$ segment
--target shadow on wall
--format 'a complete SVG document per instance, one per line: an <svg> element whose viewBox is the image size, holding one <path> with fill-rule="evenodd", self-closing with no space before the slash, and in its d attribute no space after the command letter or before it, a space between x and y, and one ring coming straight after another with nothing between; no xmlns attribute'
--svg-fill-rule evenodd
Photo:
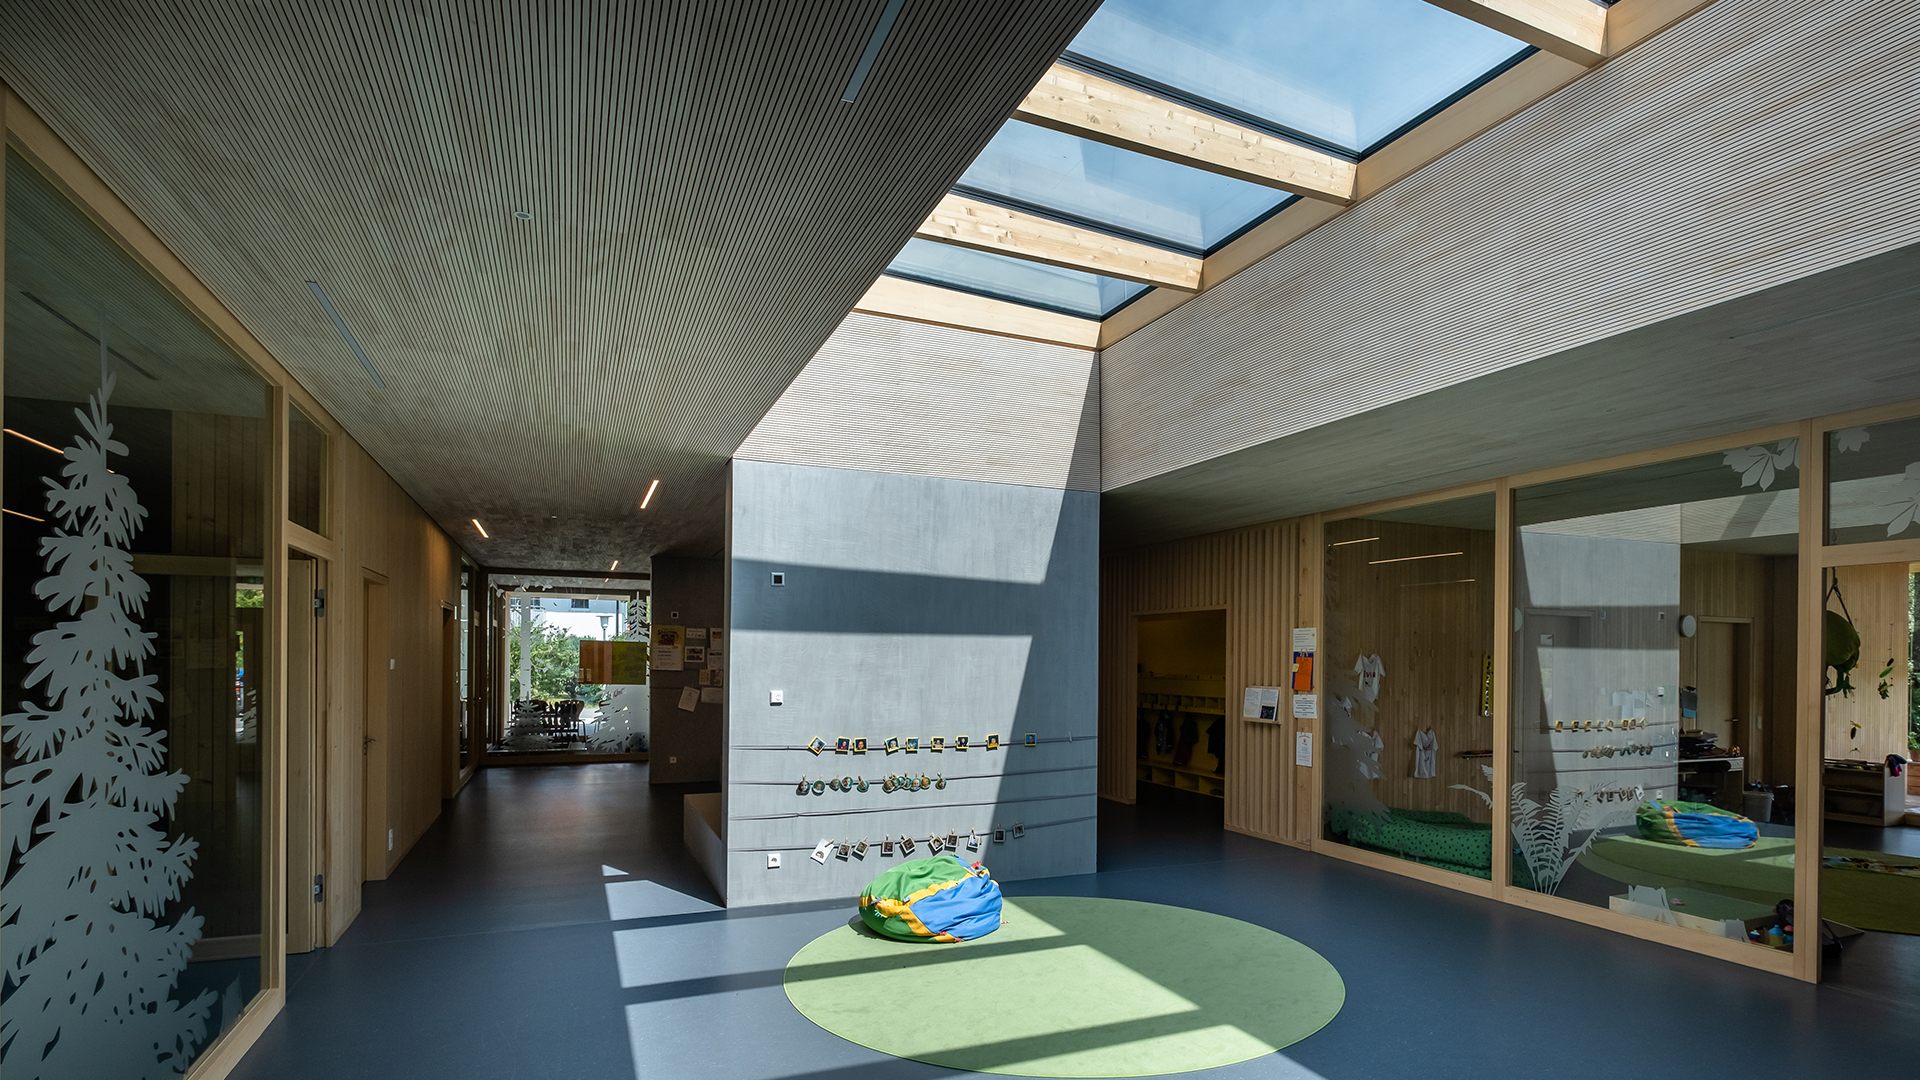
<svg viewBox="0 0 1920 1080"><path fill-rule="evenodd" d="M1094 859L1098 540L1097 493L740 460L735 463L731 616L734 649L729 712L728 900L732 906L851 894L893 861L876 852L883 837L988 834L995 826L1026 825L1026 837L959 854L987 861L1002 876L1092 872ZM821 839L876 844L869 856L817 866L805 857ZM870 790L800 795L799 780L864 777ZM883 776L944 776L947 787L886 794ZM770 879L763 854L778 850L796 872ZM833 751L839 738L869 740L866 754ZM920 751L885 752L887 739L919 739ZM818 756L805 749L817 737L829 747ZM998 735L1002 749L982 749L988 735Z"/></svg>

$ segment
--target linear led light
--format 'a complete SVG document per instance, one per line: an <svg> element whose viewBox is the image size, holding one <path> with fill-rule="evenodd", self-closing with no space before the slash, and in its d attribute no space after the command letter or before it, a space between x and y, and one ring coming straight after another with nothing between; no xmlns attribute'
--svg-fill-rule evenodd
<svg viewBox="0 0 1920 1080"><path fill-rule="evenodd" d="M1478 579L1472 578L1466 578L1464 579L1455 579L1443 581L1414 583L1401 585L1400 588L1428 587L1426 586L1475 582Z"/></svg>
<svg viewBox="0 0 1920 1080"><path fill-rule="evenodd" d="M1390 559L1374 560L1370 561L1368 565L1376 565L1392 563L1465 555L1462 551L1447 553L1437 553L1425 555L1404 557Z"/></svg>
<svg viewBox="0 0 1920 1080"><path fill-rule="evenodd" d="M0 513L2 513L24 518L36 522L45 522L44 518L38 517L9 509L0 509Z"/></svg>
<svg viewBox="0 0 1920 1080"><path fill-rule="evenodd" d="M842 96L843 102L851 104L856 100L862 88L902 9L905 0L889 0L883 11Z"/></svg>
<svg viewBox="0 0 1920 1080"><path fill-rule="evenodd" d="M660 482L658 479L654 479L647 490L640 505L641 510L647 508Z"/></svg>
<svg viewBox="0 0 1920 1080"><path fill-rule="evenodd" d="M7 434L14 436L56 454L65 457L64 451L58 448L10 428L1 429Z"/></svg>
<svg viewBox="0 0 1920 1080"><path fill-rule="evenodd" d="M1374 542L1381 539L1378 536L1346 541L1336 542L1329 546L1335 547L1361 543Z"/></svg>
<svg viewBox="0 0 1920 1080"><path fill-rule="evenodd" d="M614 559L609 569L609 572L616 571L619 564L619 559Z"/></svg>
<svg viewBox="0 0 1920 1080"><path fill-rule="evenodd" d="M469 520L471 520L477 530L483 538L491 539L482 525L478 521L476 517Z"/></svg>
<svg viewBox="0 0 1920 1080"><path fill-rule="evenodd" d="M385 389L385 383L360 346L317 282L309 280L306 282L324 312L332 322L350 349L379 387Z"/></svg>

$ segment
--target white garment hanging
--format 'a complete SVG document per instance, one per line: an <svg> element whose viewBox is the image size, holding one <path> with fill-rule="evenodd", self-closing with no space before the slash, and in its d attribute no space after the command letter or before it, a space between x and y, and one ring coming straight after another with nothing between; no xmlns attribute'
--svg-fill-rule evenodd
<svg viewBox="0 0 1920 1080"><path fill-rule="evenodd" d="M1377 700L1384 671L1382 660L1378 654L1363 655L1358 658L1354 669L1358 682L1360 696L1370 702Z"/></svg>
<svg viewBox="0 0 1920 1080"><path fill-rule="evenodd" d="M1415 749L1414 768L1414 778L1434 778L1437 772L1437 737L1430 728L1416 733L1413 739Z"/></svg>

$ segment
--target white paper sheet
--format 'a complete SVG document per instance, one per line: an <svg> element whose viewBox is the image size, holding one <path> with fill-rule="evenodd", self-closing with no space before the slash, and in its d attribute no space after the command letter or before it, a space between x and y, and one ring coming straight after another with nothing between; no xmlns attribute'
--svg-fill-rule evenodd
<svg viewBox="0 0 1920 1080"><path fill-rule="evenodd" d="M690 685L683 687L678 702L678 708L684 711L694 711L701 698L701 694L699 688Z"/></svg>

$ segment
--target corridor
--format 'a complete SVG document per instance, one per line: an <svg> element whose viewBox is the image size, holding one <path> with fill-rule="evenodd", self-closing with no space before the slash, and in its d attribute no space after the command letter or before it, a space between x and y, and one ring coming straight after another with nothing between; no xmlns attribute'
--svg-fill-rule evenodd
<svg viewBox="0 0 1920 1080"><path fill-rule="evenodd" d="M645 764L483 769L385 882L367 884L363 912L337 946L290 958L289 1005L233 1074L251 1080L323 1080L399 1076L429 1080L668 1080L885 1080L957 1075L954 1071L888 1057L821 1031L792 1009L781 988L781 970L796 949L850 917L852 901L724 911L680 840L680 787L650 787ZM1138 805L1101 802L1099 874L1007 883L1008 895L1096 895L1204 908L1269 927L1318 949L1347 980L1347 1005L1329 1026L1283 1053L1208 1072L1219 1080L1359 1080L1558 1077L1599 1080L1684 1075L1698 1051L1711 1047L1715 1075L1755 1077L1911 1077L1911 1062L1891 1052L1920 1019L1920 1003L1805 984L1223 831L1219 802L1144 787Z"/></svg>

